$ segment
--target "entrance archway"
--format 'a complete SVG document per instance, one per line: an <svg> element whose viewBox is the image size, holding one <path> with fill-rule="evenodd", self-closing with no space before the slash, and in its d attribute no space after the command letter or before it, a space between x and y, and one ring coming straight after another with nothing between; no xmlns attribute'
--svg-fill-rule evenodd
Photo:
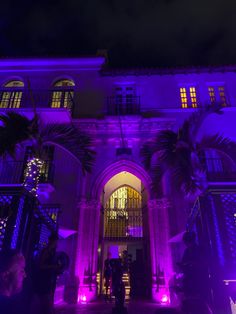
<svg viewBox="0 0 236 314"><path fill-rule="evenodd" d="M105 184L101 197L104 210L100 220L99 259L98 258L99 276L100 280L98 282L100 293L110 297L110 285L108 288L108 282L104 276L107 272L108 258L111 259L111 263L115 260L120 259L122 263L124 272L123 279L125 286L126 294L126 298L133 297L150 297L150 286L151 282L150 263L149 237L147 207L147 193L143 185L141 180L129 172L122 171L114 176Z"/></svg>
<svg viewBox="0 0 236 314"><path fill-rule="evenodd" d="M76 263L76 275L80 280L79 294L87 296L87 300L94 299L98 293L102 293L103 277L103 270L105 254L105 244L106 240L104 236L104 211L107 201L114 191L121 187L128 186L137 191L141 194L142 214L142 227L143 232L142 243L144 243L143 247L146 251L142 254L147 260L147 264L149 268L143 271L150 280L152 298L160 303L161 297L168 295L168 283L172 272L171 259L171 255L168 241L169 237L168 200L152 198L150 190L151 184L151 179L144 169L136 163L129 160L122 159L112 164L98 174L90 184L91 188L86 199L82 199L78 204L80 215L78 230L78 239ZM125 239L125 246L129 244L128 239ZM119 245L119 241L116 239L115 245Z"/></svg>

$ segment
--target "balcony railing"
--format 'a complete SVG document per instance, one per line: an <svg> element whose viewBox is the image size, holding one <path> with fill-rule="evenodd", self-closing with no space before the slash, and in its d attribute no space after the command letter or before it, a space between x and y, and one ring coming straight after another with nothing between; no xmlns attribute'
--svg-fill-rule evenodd
<svg viewBox="0 0 236 314"><path fill-rule="evenodd" d="M7 185L22 184L24 180L26 165L25 161L1 161L0 164L0 185ZM39 179L39 183L53 183L54 171L54 166L52 161L48 160L43 162L44 163L41 174Z"/></svg>
<svg viewBox="0 0 236 314"><path fill-rule="evenodd" d="M23 90L17 91L9 89L0 89L0 109L7 109L28 108L32 108L34 104L38 108L63 108L68 110L73 111L74 106L74 102L77 95L73 91L63 90Z"/></svg>
<svg viewBox="0 0 236 314"><path fill-rule="evenodd" d="M135 115L140 114L140 97L138 96L133 96L128 98L126 97L120 97L112 96L107 98L107 114L110 115Z"/></svg>

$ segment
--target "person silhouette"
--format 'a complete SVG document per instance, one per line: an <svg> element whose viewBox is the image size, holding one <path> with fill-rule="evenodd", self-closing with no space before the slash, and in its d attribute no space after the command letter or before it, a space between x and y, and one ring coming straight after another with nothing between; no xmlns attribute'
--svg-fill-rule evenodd
<svg viewBox="0 0 236 314"><path fill-rule="evenodd" d="M23 255L19 252L15 250L5 250L0 252L0 314L10 314L19 313L19 307L18 309L13 297L21 291L23 287L23 282L26 276L25 269L25 259Z"/></svg>
<svg viewBox="0 0 236 314"><path fill-rule="evenodd" d="M46 246L39 254L34 268L33 283L36 301L33 304L33 308L32 312L37 313L39 310L39 313L49 314L53 313L54 293L55 293L57 277L61 273L62 265L58 264L56 253L58 239L58 235L56 233L52 233L48 238L48 242Z"/></svg>
<svg viewBox="0 0 236 314"><path fill-rule="evenodd" d="M105 288L105 295L106 301L111 295L111 291L110 292L110 296L108 294L109 288L111 289L111 283L112 273L111 258L111 254L112 253L108 252L107 257L104 263L104 274L105 284L104 282Z"/></svg>
<svg viewBox="0 0 236 314"><path fill-rule="evenodd" d="M182 260L179 264L183 273L183 289L184 297L182 305L182 309L186 314L195 313L197 308L202 310L198 313L205 314L212 313L208 305L209 287L208 263L205 255L202 251L199 246L196 242L196 236L195 232L191 231L186 231L183 236L183 241L186 247L183 254Z"/></svg>

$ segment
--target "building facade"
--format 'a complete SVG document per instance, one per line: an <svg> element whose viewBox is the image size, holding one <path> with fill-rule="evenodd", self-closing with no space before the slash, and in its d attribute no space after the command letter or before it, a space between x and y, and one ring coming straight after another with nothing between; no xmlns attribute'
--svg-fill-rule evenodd
<svg viewBox="0 0 236 314"><path fill-rule="evenodd" d="M222 106L223 115L212 114L205 121L199 130L199 136L219 133L236 141L235 121L236 117L236 67L173 69L156 69L114 70L107 68L103 57L86 57L88 58L54 59L0 59L0 114L13 110L32 119L35 109L44 124L53 123L72 123L92 137L96 157L92 172L84 174L78 161L58 147L48 147L48 157L39 187L39 200L42 208L46 209L46 213L58 221L60 238L59 249L67 253L71 261L68 276L79 278L79 297L89 300L104 292L103 273L104 261L109 253L115 258L127 253L129 261L137 264L143 271L135 273L135 278L127 278L126 287L128 293L132 279L135 295L144 294L158 301L169 299L169 282L176 270L176 262L180 260L183 249L180 237L186 226L192 207L192 201L174 193L167 178L162 183L163 194L159 196L152 193L152 175L145 168L140 153L141 148L146 141L154 139L159 130L176 130L192 113L205 106L218 104ZM224 164L217 154L210 152L208 158L208 170L209 192L206 206L213 208L204 226L210 223L211 229L210 236L214 252L222 265L236 262L235 250L236 232L236 181L234 159L230 166ZM2 160L0 174L0 183L2 192L1 201L2 207L14 191L19 190L22 184L22 175L30 144L29 142L15 159ZM44 241L48 231L41 226L39 230L41 245ZM20 233L14 232L12 236L17 237Z"/></svg>

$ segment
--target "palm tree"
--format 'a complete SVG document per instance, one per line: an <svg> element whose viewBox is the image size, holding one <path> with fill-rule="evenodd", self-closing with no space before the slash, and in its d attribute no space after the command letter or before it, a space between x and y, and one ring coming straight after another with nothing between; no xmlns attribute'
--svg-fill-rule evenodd
<svg viewBox="0 0 236 314"><path fill-rule="evenodd" d="M43 160L47 157L44 149L46 145L53 145L58 146L64 149L73 156L80 162L83 172L90 172L94 159L94 153L91 149L91 141L90 137L82 132L72 124L62 124L54 123L43 125L36 113L33 119L29 119L21 114L12 111L0 115L1 126L0 127L0 156L4 156L9 155L14 158L16 154L17 149L28 141L32 147L32 157L27 163L26 173L24 185L29 191L35 195L37 195L38 181L43 164Z"/></svg>
<svg viewBox="0 0 236 314"><path fill-rule="evenodd" d="M206 135L198 140L198 132L205 119L212 113L221 114L223 113L219 106L209 106L199 109L188 118L178 130L177 132L170 130L159 131L154 140L145 143L142 148L141 153L145 166L151 173L153 177L153 192L159 195L161 194L161 180L164 174L169 171L172 183L178 191L182 191L185 195L194 197L195 199L205 191L207 187L205 157L205 153L209 150L214 150L220 155L226 156L234 160L236 156L236 143L229 139L219 134L213 135Z"/></svg>

